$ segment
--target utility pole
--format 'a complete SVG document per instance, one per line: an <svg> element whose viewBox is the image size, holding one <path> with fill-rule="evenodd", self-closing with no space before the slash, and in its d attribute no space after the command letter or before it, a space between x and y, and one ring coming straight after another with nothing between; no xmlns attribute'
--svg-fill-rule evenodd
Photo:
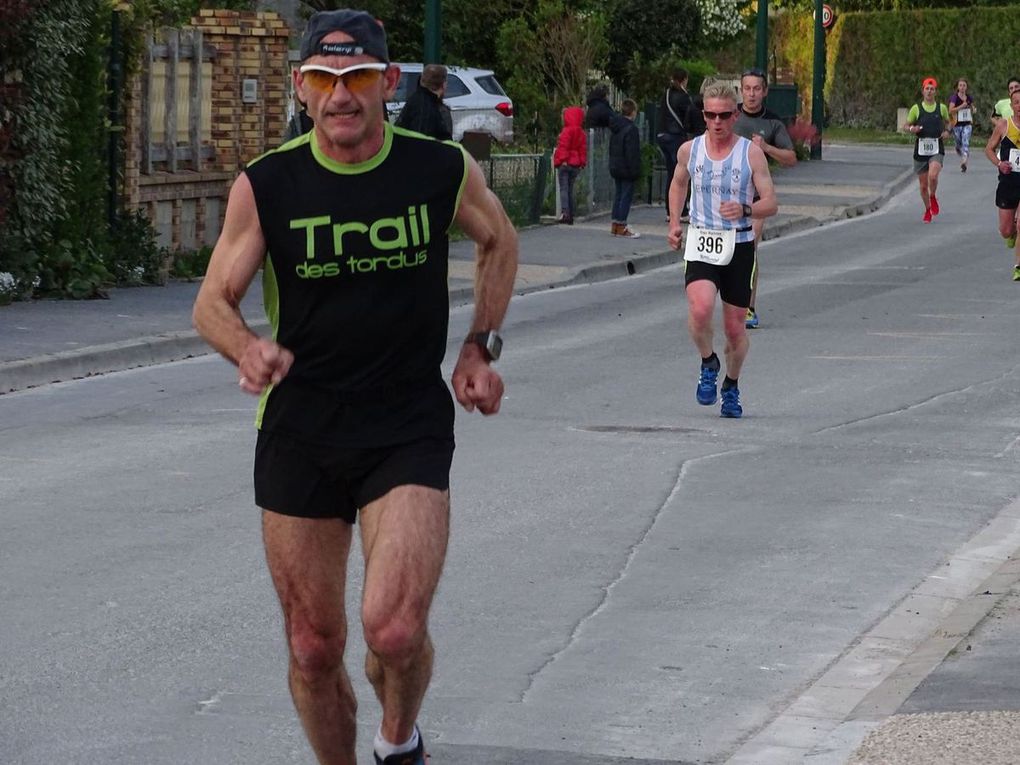
<svg viewBox="0 0 1020 765"><path fill-rule="evenodd" d="M768 0L758 0L757 5L756 46L756 58L755 56L756 67L764 72L768 73Z"/></svg>
<svg viewBox="0 0 1020 765"><path fill-rule="evenodd" d="M425 7L424 38L424 51L423 64L441 64L441 0L426 0Z"/></svg>
<svg viewBox="0 0 1020 765"><path fill-rule="evenodd" d="M814 25L814 54L812 96L812 123L816 129L817 133L810 150L810 159L822 159L822 134L824 118L825 47L825 34L823 26L823 0L815 0Z"/></svg>

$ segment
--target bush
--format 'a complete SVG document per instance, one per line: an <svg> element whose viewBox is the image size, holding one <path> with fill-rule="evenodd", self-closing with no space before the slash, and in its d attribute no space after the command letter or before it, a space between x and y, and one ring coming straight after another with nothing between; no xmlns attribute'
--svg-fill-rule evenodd
<svg viewBox="0 0 1020 765"><path fill-rule="evenodd" d="M190 252L184 251L176 253L173 259L170 272L171 277L180 279L193 280L205 275L212 252L212 248L206 246Z"/></svg>
<svg viewBox="0 0 1020 765"><path fill-rule="evenodd" d="M167 277L165 266L168 258L166 252L158 246L155 234L146 216L138 209L120 216L110 238L110 245L103 263L115 281L123 285L164 284Z"/></svg>
<svg viewBox="0 0 1020 765"><path fill-rule="evenodd" d="M793 141L796 154L798 160L807 160L810 156L810 149L817 137L818 131L816 127L810 122L798 118L793 124L788 127L788 132L792 141Z"/></svg>

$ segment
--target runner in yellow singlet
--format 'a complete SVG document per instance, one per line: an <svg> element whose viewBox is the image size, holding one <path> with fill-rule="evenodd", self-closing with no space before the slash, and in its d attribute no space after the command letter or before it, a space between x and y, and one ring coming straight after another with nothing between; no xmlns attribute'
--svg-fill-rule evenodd
<svg viewBox="0 0 1020 765"><path fill-rule="evenodd" d="M1012 116L1000 120L996 125L985 148L985 153L989 160L997 166L999 172L995 203L998 209L999 231L1005 240L1007 247L1013 249L1015 258L1012 280L1020 282L1020 248L1017 244L1017 212L1020 205L1020 89L1011 95Z"/></svg>

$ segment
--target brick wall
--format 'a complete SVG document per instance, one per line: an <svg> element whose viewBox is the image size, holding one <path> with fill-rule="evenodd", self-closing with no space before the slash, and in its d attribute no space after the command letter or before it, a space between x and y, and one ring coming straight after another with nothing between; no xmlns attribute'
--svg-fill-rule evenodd
<svg viewBox="0 0 1020 765"><path fill-rule="evenodd" d="M173 174L161 170L146 174L142 165L142 77L135 76L129 86L126 113L125 198L129 209L141 209L156 228L160 243L171 250L190 249L213 243L218 235L230 185L240 170L252 159L280 145L286 128L289 75L288 53L289 27L276 12L246 12L204 9L192 21L192 27L202 31L204 45L217 49L212 68L212 99L203 108L211 109L211 157L202 161L200 169L187 168ZM256 81L257 97L254 103L242 102L242 87L245 79Z"/></svg>

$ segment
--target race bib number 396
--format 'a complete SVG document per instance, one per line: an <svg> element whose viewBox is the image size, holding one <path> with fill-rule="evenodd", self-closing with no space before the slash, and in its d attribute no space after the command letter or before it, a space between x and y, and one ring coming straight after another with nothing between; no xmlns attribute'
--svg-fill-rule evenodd
<svg viewBox="0 0 1020 765"><path fill-rule="evenodd" d="M688 229L683 258L687 261L697 261L719 266L725 266L731 261L735 248L735 229L718 230L704 229L692 225Z"/></svg>

